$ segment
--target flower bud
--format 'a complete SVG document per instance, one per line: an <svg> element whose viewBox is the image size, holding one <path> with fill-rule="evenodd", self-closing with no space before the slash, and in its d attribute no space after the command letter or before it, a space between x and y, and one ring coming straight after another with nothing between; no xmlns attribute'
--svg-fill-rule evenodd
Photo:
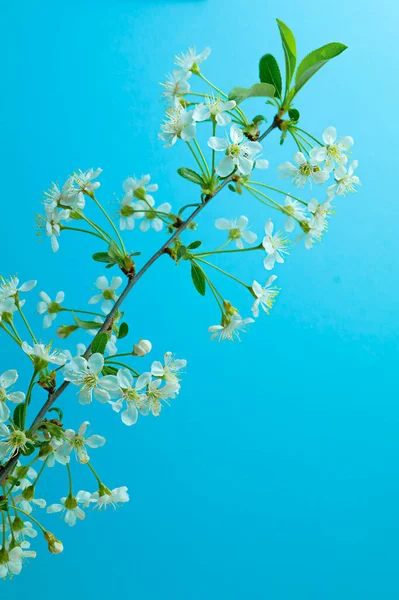
<svg viewBox="0 0 399 600"><path fill-rule="evenodd" d="M147 340L141 339L138 343L133 346L133 355L142 357L143 356L150 352L152 348L152 346L151 342Z"/></svg>
<svg viewBox="0 0 399 600"><path fill-rule="evenodd" d="M22 494L23 498L28 501L32 500L34 497L34 485L31 485L23 489Z"/></svg>
<svg viewBox="0 0 399 600"><path fill-rule="evenodd" d="M61 541L55 538L54 534L48 531L47 531L43 533L46 540L48 543L48 550L53 554L59 554L64 551L63 550L63 545Z"/></svg>

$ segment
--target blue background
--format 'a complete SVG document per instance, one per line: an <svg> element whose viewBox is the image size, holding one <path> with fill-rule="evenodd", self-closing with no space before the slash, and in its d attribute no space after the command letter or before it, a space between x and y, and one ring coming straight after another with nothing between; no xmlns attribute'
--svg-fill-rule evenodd
<svg viewBox="0 0 399 600"><path fill-rule="evenodd" d="M103 167L99 196L113 211L124 177L149 172L160 185L157 201L170 201L174 208L195 199L195 188L174 173L179 166L194 166L183 144L166 150L156 137L163 109L158 83L172 67L174 54L192 45L213 47L203 72L225 89L256 82L258 57L270 51L283 61L275 16L287 22L295 32L300 56L329 41L344 41L350 49L326 67L303 90L298 98L302 126L319 136L325 127L334 123L341 135L353 135L363 185L358 194L336 201L337 210L324 241L310 252L298 244L284 265L276 266L282 291L269 318L262 314L240 344L211 343L206 329L220 318L209 294L203 299L193 289L186 265L176 267L164 256L139 283L125 306L134 341L143 336L153 341L153 354L138 365L143 369L169 349L189 361L181 395L159 418L141 418L135 427L125 428L110 408L96 404L83 410L71 388L62 400L67 425L77 428L84 419L92 421L92 432L107 436L107 447L93 452L94 461L108 486L128 485L132 501L118 511L92 515L72 530L54 516L43 519L65 542L65 553L57 558L48 554L39 538L34 544L39 554L13 582L2 583L2 590L40 595L41 599L122 595L142 600L257 599L279 600L394 599L399 597L398 562L399 439L397 310L398 272L397 200L394 181L398 132L395 112L398 94L396 43L399 9L391 1L367 2L356 0L321 6L309 0L287 0L277 11L276 3L254 0L249 5L237 0L160 1L20 2L1 2L2 93L1 104L2 226L1 273L39 279L39 289L30 294L27 310L38 331L41 324L35 313L36 292L43 289L53 296L60 288L66 292L65 306L85 308L102 267L90 261L90 254L101 249L94 239L63 234L59 253L53 256L47 240L38 245L34 223L43 190L76 168ZM213 229L214 218L247 215L259 235L270 212L251 198L225 193L213 201L199 220L199 236L210 249L223 241L223 233ZM254 253L220 261L249 282L266 280L260 255ZM295 152L291 141L280 148L276 133L264 143L271 170L262 176L274 185L277 165ZM37 490L52 503L66 492L66 473L56 467ZM23 385L29 377L28 364L7 341L2 346L2 371L18 366ZM130 247L149 255L165 238L165 234L135 232L128 237ZM250 300L227 281L219 284L245 317L249 316ZM75 465L76 488L95 489L89 471ZM264 105L254 101L248 112L264 110ZM44 398L38 392L34 402L38 407Z"/></svg>

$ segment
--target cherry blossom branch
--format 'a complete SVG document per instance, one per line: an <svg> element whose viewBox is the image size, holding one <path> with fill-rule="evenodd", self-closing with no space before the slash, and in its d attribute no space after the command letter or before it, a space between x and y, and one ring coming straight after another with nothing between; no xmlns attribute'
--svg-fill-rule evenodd
<svg viewBox="0 0 399 600"><path fill-rule="evenodd" d="M132 289L141 278L157 259L164 254L174 241L186 230L189 225L200 213L205 208L212 198L222 191L233 179L233 175L229 175L219 186L212 195L206 196L203 202L192 212L188 218L181 223L170 237L133 277L129 277L128 282L126 286L112 308L98 332L101 333L108 331L121 305ZM53 393L49 393L46 401L40 409L29 428L29 432L34 431L56 401L68 387L70 382L65 380ZM4 483L6 479L11 473L19 458L20 455L18 451L10 458L4 466L0 467L0 486ZM281 121L280 115L277 114L268 129L259 137L259 141L265 139L274 129L279 128ZM86 359L91 353L92 342L82 356Z"/></svg>

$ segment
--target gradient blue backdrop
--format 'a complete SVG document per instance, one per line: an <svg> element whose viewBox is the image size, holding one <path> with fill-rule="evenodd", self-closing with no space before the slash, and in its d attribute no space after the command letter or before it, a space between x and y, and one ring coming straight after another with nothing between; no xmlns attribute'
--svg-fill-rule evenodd
<svg viewBox="0 0 399 600"><path fill-rule="evenodd" d="M193 289L185 265L178 268L166 257L158 261L126 304L134 340L145 336L154 342L154 359L170 349L189 362L180 398L158 418L141 419L134 428L125 428L111 410L97 404L83 411L71 389L61 401L69 422L76 426L89 415L93 430L108 437L107 447L96 452L94 458L109 486L128 485L132 502L118 511L95 514L72 530L53 516L51 526L66 543L61 557L50 556L38 540L39 557L14 582L2 583L2 590L49 599L122 596L144 600L257 600L393 600L399 598L398 561L399 442L397 293L399 288L397 218L397 200L394 183L398 134L396 111L398 92L395 49L399 9L389 0L374 3L355 0L316 6L313 1L275 3L256 0L246 4L237 0L32 2L1 2L1 170L2 274L17 273L22 280L39 278L39 287L52 295L63 288L67 306L84 306L102 269L88 259L99 248L95 240L62 236L60 253L52 255L47 241L38 245L34 224L42 192L53 180L62 181L72 169L102 166L100 197L112 207L125 176L150 172L161 187L157 197L176 206L194 200L194 189L175 174L176 167L193 165L183 146L165 150L156 137L163 109L158 82L172 69L173 54L192 45L213 47L205 72L225 88L256 82L258 58L267 51L283 57L274 17L282 18L295 30L301 55L329 41L345 41L350 49L320 72L297 98L303 124L319 136L326 125L335 124L342 135L353 135L363 186L357 195L336 201L337 210L323 243L309 253L300 245L276 272L283 290L269 319L263 313L241 344L219 345L208 340L207 327L220 318L209 296L203 299ZM212 229L213 219L248 214L259 234L269 213L251 199L227 193L217 198L200 217L201 237L209 244L220 243L222 234ZM275 167L295 150L289 142L281 150L276 134L265 143L265 155L271 162L269 181L277 181ZM243 278L266 279L259 257L245 254L233 264ZM42 485L43 495L55 503L65 490L65 473L58 468ZM164 240L164 234L131 233L129 245L148 254ZM2 370L20 365L22 383L28 380L27 366L7 341L2 346ZM223 288L247 316L249 300L228 284ZM83 467L76 474L78 487L95 487ZM27 309L38 328L34 291ZM253 103L254 114L264 105Z"/></svg>

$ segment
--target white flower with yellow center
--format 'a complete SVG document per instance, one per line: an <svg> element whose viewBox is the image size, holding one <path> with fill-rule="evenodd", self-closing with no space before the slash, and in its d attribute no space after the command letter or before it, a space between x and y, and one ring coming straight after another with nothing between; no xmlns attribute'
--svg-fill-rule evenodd
<svg viewBox="0 0 399 600"><path fill-rule="evenodd" d="M166 82L160 84L164 87L163 95L171 105L175 105L175 104L179 99L190 91L190 85L188 81L192 74L190 71L186 72L178 70L174 70L172 74L167 74L166 77L167 78Z"/></svg>
<svg viewBox="0 0 399 600"><path fill-rule="evenodd" d="M247 175L253 170L255 156L262 151L261 143L244 140L244 135L241 129L233 124L230 129L230 139L211 136L208 141L208 146L218 152L224 152L225 156L216 167L216 173L221 177L226 177L232 173L236 168L240 174Z"/></svg>
<svg viewBox="0 0 399 600"><path fill-rule="evenodd" d="M354 173L358 166L358 161L354 159L347 169L343 166L338 168L334 171L334 176L336 183L331 186L327 187L327 195L332 196L335 194L342 196L346 195L348 193L352 193L356 191L356 186L360 184L360 180L358 176L354 175Z"/></svg>
<svg viewBox="0 0 399 600"><path fill-rule="evenodd" d="M193 117L194 121L201 122L209 119L221 126L227 126L231 121L231 116L227 113L236 107L236 102L232 100L228 101L221 100L221 97L207 96L204 103L201 103L196 106L194 110Z"/></svg>
<svg viewBox="0 0 399 600"><path fill-rule="evenodd" d="M95 304L102 301L101 309L107 315L112 309L116 300L119 299L115 292L119 288L123 281L120 276L113 276L110 283L109 283L107 278L104 276L99 276L95 282L95 286L102 292L99 294L97 294L91 297L88 302L90 304Z"/></svg>
<svg viewBox="0 0 399 600"><path fill-rule="evenodd" d="M296 200L286 196L285 201L285 205L282 210L287 216L285 223L285 231L290 232L294 230L296 223L305 219L306 217L306 206L302 204Z"/></svg>
<svg viewBox="0 0 399 600"><path fill-rule="evenodd" d="M159 416L162 409L162 402L168 403L168 399L173 399L178 395L180 385L172 381L166 381L165 385L162 386L162 379L155 379L148 384L144 402L140 406L140 412L145 415L150 412L155 416Z"/></svg>
<svg viewBox="0 0 399 600"><path fill-rule="evenodd" d="M140 375L135 382L131 371L127 369L119 369L117 376L106 376L115 379L119 389L117 394L113 396L117 398L117 402L111 402L113 410L118 413L122 410L125 403L127 408L121 414L121 420L125 425L130 426L136 423L138 418L138 413L143 403L146 399L146 395L141 392L151 381L151 373L147 372Z"/></svg>
<svg viewBox="0 0 399 600"><path fill-rule="evenodd" d="M62 512L60 513L65 513L64 518L65 523L72 527L76 524L77 519L81 520L85 520L85 513L81 507L80 504L85 507L89 506L91 502L91 493L81 490L74 496L70 494L66 497L61 498L61 503L51 505L47 507L47 513L52 514Z"/></svg>
<svg viewBox="0 0 399 600"><path fill-rule="evenodd" d="M293 158L295 165L288 161L278 166L278 170L280 177L284 179L292 179L295 186L299 188L303 188L307 181L309 179L317 184L323 184L329 179L329 172L321 168L318 162L315 158L306 159L305 155L301 152L295 153Z"/></svg>
<svg viewBox="0 0 399 600"><path fill-rule="evenodd" d="M27 445L30 441L25 431L18 429L14 426L8 427L3 423L0 423L0 462L7 457L11 457L26 449Z"/></svg>
<svg viewBox="0 0 399 600"><path fill-rule="evenodd" d="M277 231L273 236L274 224L270 218L265 225L265 231L266 235L263 239L262 243L267 255L264 260L264 266L266 270L272 270L276 262L279 263L284 263L284 255L288 254L287 247L289 243L288 237L283 236L285 235Z"/></svg>
<svg viewBox="0 0 399 600"><path fill-rule="evenodd" d="M275 299L279 292L278 288L272 287L273 282L277 279L277 276L271 275L263 288L256 280L253 281L252 288L253 292L256 297L251 309L254 317L259 317L259 305L268 314L273 305Z"/></svg>
<svg viewBox="0 0 399 600"><path fill-rule="evenodd" d="M109 506L113 506L115 509L120 503L125 503L129 501L128 488L124 486L111 490L102 484L101 484L98 492L94 492L91 496L91 501L95 502L94 507L100 509L106 508Z"/></svg>
<svg viewBox="0 0 399 600"><path fill-rule="evenodd" d="M59 210L50 206L46 206L45 209L46 221L45 226L46 236L50 237L52 251L57 252L59 248L59 243L57 238L60 236L61 226L62 221L68 220L70 215L70 209L65 209Z"/></svg>
<svg viewBox="0 0 399 600"><path fill-rule="evenodd" d="M238 219L230 220L223 218L215 219L215 228L228 231L228 241L235 241L236 247L240 249L244 248L243 239L246 243L251 244L255 242L257 238L257 234L248 230L248 218L245 216L240 216Z"/></svg>
<svg viewBox="0 0 399 600"><path fill-rule="evenodd" d="M65 354L59 350L55 349L56 350L51 351L51 344L45 345L41 343L34 344L34 346L30 346L27 342L23 342L21 347L24 352L30 356L35 366L40 370L47 367L48 363L51 363L59 365L64 365L67 358Z"/></svg>
<svg viewBox="0 0 399 600"><path fill-rule="evenodd" d="M10 549L8 545L4 546L0 549L0 578L4 579L9 576L11 579L13 575L19 575L22 569L23 563L23 559L28 558L36 558L36 552L29 550L30 546L29 542L22 542L21 544Z"/></svg>
<svg viewBox="0 0 399 600"><path fill-rule="evenodd" d="M186 367L187 363L186 359L174 359L174 358L171 352L166 352L164 356L164 365L159 361L153 361L151 368L151 374L155 377L162 378L168 381L179 385L180 377L179 371Z"/></svg>
<svg viewBox="0 0 399 600"><path fill-rule="evenodd" d="M199 66L203 61L207 59L211 52L211 49L207 46L202 52L198 53L195 46L193 48L189 48L187 52L175 56L175 64L181 69L186 72L190 71L195 73L199 73Z"/></svg>
<svg viewBox="0 0 399 600"><path fill-rule="evenodd" d="M19 293L31 291L37 284L37 280L30 280L20 285L19 279L16 277L10 277L7 279L0 276L0 298L8 298L12 297L14 299L19 297ZM18 304L23 305L24 301Z"/></svg>
<svg viewBox="0 0 399 600"><path fill-rule="evenodd" d="M74 180L74 176L68 178L61 190L59 189L58 185L54 183L50 189L45 193L44 204L51 209L60 208L70 208L74 210L82 210L85 206L85 200L83 192L73 186Z"/></svg>
<svg viewBox="0 0 399 600"><path fill-rule="evenodd" d="M141 212L137 213L137 217L142 219L139 226L140 230L144 232L148 231L152 227L157 232L162 231L164 223L163 219L170 213L172 208L170 203L165 202L156 207L154 199L150 196L146 200L140 201L137 204Z"/></svg>
<svg viewBox="0 0 399 600"><path fill-rule="evenodd" d="M25 394L22 392L12 392L8 389L18 380L18 374L16 370L9 370L0 375L0 423L4 423L9 419L10 415L10 411L6 403L7 400L13 403L18 404L25 400Z"/></svg>
<svg viewBox="0 0 399 600"><path fill-rule="evenodd" d="M227 340L232 341L236 340L241 341L239 333L246 332L247 325L254 322L254 319L248 318L243 319L238 313L232 315L224 316L220 325L209 326L208 330L211 334L211 339L217 339L218 342Z"/></svg>
<svg viewBox="0 0 399 600"><path fill-rule="evenodd" d="M319 231L321 235L327 229L328 225L327 218L334 213L330 203L332 199L328 199L323 203L319 203L316 199L312 199L308 204L308 209L312 216L310 217L309 221L309 225L311 229Z"/></svg>
<svg viewBox="0 0 399 600"><path fill-rule="evenodd" d="M94 449L102 446L106 443L106 439L102 436L98 435L92 435L86 438L84 437L88 426L90 423L86 420L79 428L77 433L71 429L66 429L64 433L67 448L69 452L74 451L77 459L81 464L85 464L89 462L90 458L86 449L86 446Z"/></svg>
<svg viewBox="0 0 399 600"><path fill-rule="evenodd" d="M166 142L165 147L171 147L176 143L177 139L181 139L187 142L194 138L196 134L196 125L193 119L193 111L188 111L180 104L169 108L166 112L166 117L161 126L161 131L158 135L158 138Z"/></svg>
<svg viewBox="0 0 399 600"><path fill-rule="evenodd" d="M73 179L74 183L78 186L78 190L84 193L92 194L95 190L99 188L101 184L97 181L92 181L95 179L101 174L102 170L101 168L94 169L92 168L84 172L79 169L79 171L73 175Z"/></svg>
<svg viewBox="0 0 399 600"><path fill-rule="evenodd" d="M63 291L59 291L56 296L55 301L52 301L48 294L43 291L39 293L41 300L37 305L37 310L39 315L44 315L43 322L43 328L49 328L59 312L62 310L61 304L64 300L65 295Z"/></svg>
<svg viewBox="0 0 399 600"><path fill-rule="evenodd" d="M323 134L323 140L326 146L319 147L315 147L310 151L310 156L320 162L324 162L324 168L330 172L336 167L343 166L347 163L348 158L347 154L350 150L354 143L353 137L347 136L337 140L337 133L335 128L331 126L326 129Z"/></svg>
<svg viewBox="0 0 399 600"><path fill-rule="evenodd" d="M95 399L102 403L107 403L111 398L111 393L118 391L118 387L105 377L99 379L104 365L104 356L99 353L95 353L87 360L81 356L74 357L63 369L62 372L65 380L81 388L78 399L80 404L91 404L94 395Z"/></svg>

